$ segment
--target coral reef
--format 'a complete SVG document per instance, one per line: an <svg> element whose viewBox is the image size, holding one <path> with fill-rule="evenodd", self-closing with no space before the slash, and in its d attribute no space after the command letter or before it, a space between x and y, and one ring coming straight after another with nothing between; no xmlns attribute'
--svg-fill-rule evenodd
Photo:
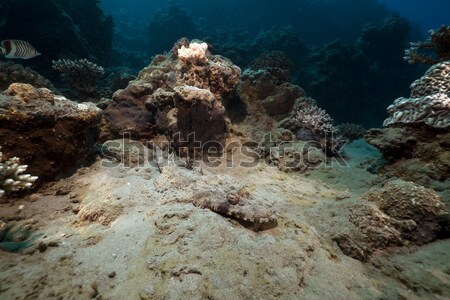
<svg viewBox="0 0 450 300"><path fill-rule="evenodd" d="M38 89L26 84L14 83L0 95L0 138L4 155L20 157L23 162L27 164L30 173L39 177L37 184L52 180L58 176L62 176L72 171L86 160L93 151L93 146L98 137L100 116L100 110L90 103L77 104L61 96L55 95L49 90L45 88Z"/></svg>
<svg viewBox="0 0 450 300"><path fill-rule="evenodd" d="M250 106L254 106L253 110L263 110L267 115L278 116L287 114L292 108L296 99L304 95L304 91L299 87L288 82L277 84L280 80L268 71L263 69L260 70L246 69L241 78L242 82L239 86L239 96Z"/></svg>
<svg viewBox="0 0 450 300"><path fill-rule="evenodd" d="M338 124L335 128L339 135L350 142L364 137L366 130L364 127L358 124L347 123Z"/></svg>
<svg viewBox="0 0 450 300"><path fill-rule="evenodd" d="M385 115L384 107L390 103L385 100L399 97L407 91L406 86L418 76L416 67L404 63L400 56L407 43L410 30L409 22L403 18L388 18L380 22L365 25L357 42L352 44L346 44L340 41L335 41L323 46L313 49L309 58L310 64L307 68L305 76L301 83L311 96L317 100L320 106L327 110L339 124L347 122L361 124L367 128L379 126ZM351 112L347 109L352 106ZM391 84L395 80L396 84Z"/></svg>
<svg viewBox="0 0 450 300"><path fill-rule="evenodd" d="M417 64L419 63L433 65L437 63L445 61L450 59L450 26L444 26L444 25L437 30L430 30L428 33L429 36L427 41L417 42L411 43L410 48L405 50L405 55L404 59L411 64Z"/></svg>
<svg viewBox="0 0 450 300"><path fill-rule="evenodd" d="M4 158L0 148L0 199L7 193L21 190L30 188L34 182L39 178L28 174L23 174L26 170L28 166L20 164L20 159L17 157L7 158L9 159Z"/></svg>
<svg viewBox="0 0 450 300"><path fill-rule="evenodd" d="M344 253L358 260L365 261L378 251L391 247L411 244L422 245L433 241L440 237L450 233L450 218L448 210L442 198L430 189L400 180L396 180L387 183L382 189L369 193L366 197L370 202L362 202L354 205L350 210L349 219L354 227L346 232L340 234L334 238Z"/></svg>
<svg viewBox="0 0 450 300"><path fill-rule="evenodd" d="M291 78L291 73L293 66L292 62L287 55L287 54L282 51L271 51L273 52L263 54L256 59L251 63L250 68L254 70L265 70L269 72L276 80L276 84L280 84L284 82L289 82Z"/></svg>
<svg viewBox="0 0 450 300"><path fill-rule="evenodd" d="M396 100L393 105L389 106L387 110L390 116L384 123L384 126L388 126L399 123L408 124L413 124L422 123L435 128L446 128L450 127L450 98L445 94L432 94L434 95L425 96L418 98L400 98Z"/></svg>
<svg viewBox="0 0 450 300"><path fill-rule="evenodd" d="M290 130L282 128L278 128L266 135L265 139L258 145L257 152L260 158L264 159L268 163L277 166L280 171L287 172L298 172L302 173L308 170L316 168L327 161L327 158L321 146L314 142L314 137L312 136L304 140L299 140Z"/></svg>
<svg viewBox="0 0 450 300"><path fill-rule="evenodd" d="M447 61L431 67L424 76L411 85L411 98L399 98L387 109L390 115L383 124L388 127L384 129L371 129L365 136L366 141L380 150L385 158L392 163L383 167L379 170L390 176L396 176L417 182L422 185L440 190L446 190L445 185L450 170L448 160L450 153L448 129L450 125L449 74L450 65Z"/></svg>
<svg viewBox="0 0 450 300"><path fill-rule="evenodd" d="M208 50L208 46L205 42L201 43L191 42L188 47L182 45L180 49L178 49L178 58L182 60L184 62L190 62L195 64L198 63L207 63L208 60L206 55Z"/></svg>
<svg viewBox="0 0 450 300"><path fill-rule="evenodd" d="M104 74L104 69L86 59L74 60L65 59L61 59L53 62L53 69L60 72L63 79L65 81L73 88L80 93L84 95L92 95L95 93L98 81L101 79Z"/></svg>
<svg viewBox="0 0 450 300"><path fill-rule="evenodd" d="M394 104L388 107L389 118L384 121L384 126L388 126L399 123L406 124L418 124L422 123L435 128L448 128L450 125L450 62L443 62L433 66L427 71L423 77L415 81L411 86L411 98L400 98L394 101Z"/></svg>
<svg viewBox="0 0 450 300"><path fill-rule="evenodd" d="M54 91L56 90L52 83L48 80L35 71L27 67L23 67L21 64L17 64L11 61L5 62L0 61L0 92L6 89L13 83L23 83L30 84L38 88L44 87Z"/></svg>
<svg viewBox="0 0 450 300"><path fill-rule="evenodd" d="M304 97L297 100L297 104L291 112L288 118L285 119L280 122L279 127L287 129L294 133L297 139L309 142L317 142L327 155L331 156L339 152L345 144L345 142L339 134L332 124L333 120L325 111L314 104L315 100L305 97Z"/></svg>
<svg viewBox="0 0 450 300"><path fill-rule="evenodd" d="M212 55L202 47L206 56L194 61L190 60L184 61L183 51L181 51L183 60L179 57L180 49L189 49L191 44L187 39L181 39L167 55L157 55L149 66L141 71L136 80L130 82L127 88L116 92L104 115L104 121L103 140L118 138L125 132L130 132L133 139L150 139L157 133L166 134L178 152L182 148L194 149L196 142L205 143L211 141L220 142L225 136L227 129L227 120L222 102L226 97L234 92L240 80L241 70L226 58Z"/></svg>

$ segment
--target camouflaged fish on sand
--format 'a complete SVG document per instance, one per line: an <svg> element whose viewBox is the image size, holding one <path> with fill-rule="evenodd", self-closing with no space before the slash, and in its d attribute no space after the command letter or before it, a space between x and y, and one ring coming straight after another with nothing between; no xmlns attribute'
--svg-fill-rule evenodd
<svg viewBox="0 0 450 300"><path fill-rule="evenodd" d="M276 222L276 217L271 204L267 199L257 198L253 196L243 185L227 175L203 174L178 167L164 167L162 174L155 183L156 191L161 194L163 203L191 203L197 207L208 209L221 215L254 224L264 224Z"/></svg>

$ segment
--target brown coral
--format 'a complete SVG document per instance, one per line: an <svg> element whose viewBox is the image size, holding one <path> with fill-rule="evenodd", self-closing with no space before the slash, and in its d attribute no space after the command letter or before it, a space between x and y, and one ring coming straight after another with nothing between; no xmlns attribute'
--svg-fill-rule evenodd
<svg viewBox="0 0 450 300"><path fill-rule="evenodd" d="M367 199L376 205L365 202L358 203L350 209L349 220L355 228L338 235L335 239L344 253L356 259L364 261L377 251L393 246L400 246L412 243L419 245L425 244L437 239L441 234L448 234L449 212L442 198L432 190L401 180L397 180L388 183L381 189L367 195Z"/></svg>
<svg viewBox="0 0 450 300"><path fill-rule="evenodd" d="M75 103L61 96L54 95L51 91L45 88L37 89L30 85L15 83L10 88L0 95L0 137L4 154L20 157L23 162L29 166L28 170L31 174L39 176L39 183L54 179L59 175L63 175L73 170L78 165L82 164L93 151L93 146L98 136L98 126L100 118L100 110L90 103Z"/></svg>
<svg viewBox="0 0 450 300"><path fill-rule="evenodd" d="M157 133L165 134L169 137L176 149L186 147L192 151L196 142L205 143L211 141L221 141L226 134L227 120L222 102L230 94L234 92L240 80L241 70L229 60L220 56L212 56L205 46L203 49L206 60L188 60L179 58L179 49L188 49L190 42L186 39L181 39L166 56L160 55L156 57L150 65L141 71L136 80L132 81L126 89L117 91L104 115L104 139L112 139L120 137L124 132L131 132L133 139L149 139Z"/></svg>

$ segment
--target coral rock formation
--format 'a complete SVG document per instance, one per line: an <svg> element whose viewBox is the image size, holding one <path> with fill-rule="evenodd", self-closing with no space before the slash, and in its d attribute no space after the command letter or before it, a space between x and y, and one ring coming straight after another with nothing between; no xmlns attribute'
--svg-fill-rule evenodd
<svg viewBox="0 0 450 300"><path fill-rule="evenodd" d="M359 203L353 206L350 212L349 220L355 227L335 237L335 239L344 253L358 260L365 261L377 251L393 246L400 246L410 244L422 245L437 239L439 235L450 233L449 221L450 221L448 209L440 196L430 189L400 180L396 180L388 183L380 190L368 194L366 199L375 204L367 203Z"/></svg>
<svg viewBox="0 0 450 300"><path fill-rule="evenodd" d="M384 123L384 127L398 123L408 124L423 123L435 128L446 128L450 126L450 62L443 62L433 66L427 71L423 77L415 81L411 86L411 98L400 98L395 101L394 104L388 107L389 118Z"/></svg>
<svg viewBox="0 0 450 300"><path fill-rule="evenodd" d="M383 124L388 128L380 129L372 129L366 133L366 141L380 150L385 158L389 160L391 164L383 167L381 171L389 175L396 176L414 181L428 187L432 186L440 190L446 190L445 181L449 179L450 170L448 160L450 154L449 135L448 129L450 125L450 76L450 62L443 62L431 67L424 76L411 85L411 98L399 98L387 109L390 115Z"/></svg>
<svg viewBox="0 0 450 300"><path fill-rule="evenodd" d="M312 142L317 142L327 155L332 155L338 153L342 148L345 142L339 134L332 124L333 120L325 111L314 104L316 101L308 97L298 98L295 108L291 112L289 117L280 122L279 127L282 128L288 129L295 134L297 139L300 140Z"/></svg>
<svg viewBox="0 0 450 300"><path fill-rule="evenodd" d="M92 95L95 91L99 80L104 74L104 69L86 59L74 60L65 59L61 59L53 62L53 69L54 69L62 73L61 77L76 90L83 95Z"/></svg>
<svg viewBox="0 0 450 300"><path fill-rule="evenodd" d="M205 55L206 60L196 54L189 59L180 54L180 49L188 49L194 44L183 38L174 47L169 54L156 56L148 67L142 70L135 81L132 81L126 89L117 91L114 95L111 103L105 112L104 119L105 126L104 137L111 139L119 137L126 132L131 133L132 137L149 139L158 132L167 135L177 148L186 147L192 150L196 147L195 142L205 143L211 141L221 141L225 136L227 129L227 118L221 101L234 92L240 80L241 70L227 59L220 56L212 56L202 44L197 43Z"/></svg>
<svg viewBox="0 0 450 300"><path fill-rule="evenodd" d="M279 79L274 76L268 70L262 69L258 70L246 69L242 77L242 82L239 87L239 96L250 106L254 106L254 109L262 109L269 115L274 116L286 114L293 108L296 99L304 95L306 93L301 88L293 84L286 82L277 85Z"/></svg>
<svg viewBox="0 0 450 300"><path fill-rule="evenodd" d="M363 137L366 131L366 129L362 126L358 124L347 123L343 123L336 126L336 128L337 132L345 139L349 141L353 141L359 139Z"/></svg>
<svg viewBox="0 0 450 300"><path fill-rule="evenodd" d="M73 170L78 165L84 162L92 152L92 148L97 139L99 128L100 110L90 103L77 104L61 96L54 95L51 91L45 88L37 89L30 85L15 83L0 95L0 140L4 154L20 157L22 161L29 166L28 170L31 174L39 176L39 183L54 179L59 175L63 175Z"/></svg>
<svg viewBox="0 0 450 300"><path fill-rule="evenodd" d="M11 61L7 62L0 62L0 92L6 89L13 83L23 83L30 84L38 88L44 87L49 89L55 91L55 88L51 82L47 79L28 67L26 68L19 64L17 64Z"/></svg>

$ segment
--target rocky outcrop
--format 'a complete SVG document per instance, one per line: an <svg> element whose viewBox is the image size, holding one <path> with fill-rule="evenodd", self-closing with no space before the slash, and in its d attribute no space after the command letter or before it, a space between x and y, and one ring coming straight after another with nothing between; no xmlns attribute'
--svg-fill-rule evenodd
<svg viewBox="0 0 450 300"><path fill-rule="evenodd" d="M388 109L389 116L384 123L386 128L369 130L365 137L366 141L380 150L384 158L388 160L389 164L380 168L380 172L385 174L411 180L427 187L432 187L440 191L447 190L450 171L448 160L450 156L449 130L450 126L450 86L449 82L450 62L446 61L435 65L428 70L423 77L415 81L411 86L411 93L410 98L399 98Z"/></svg>
<svg viewBox="0 0 450 300"><path fill-rule="evenodd" d="M268 70L262 69L255 70L251 69L247 69L243 74L242 78L242 82L239 87L239 95L249 106L253 106L271 116L278 116L287 114L293 107L296 99L304 95L306 93L299 86L286 82L277 85L279 79L270 73Z"/></svg>
<svg viewBox="0 0 450 300"><path fill-rule="evenodd" d="M17 64L11 61L5 62L0 61L0 91L6 90L12 83L24 83L33 85L35 87L40 88L44 87L54 91L56 90L52 83L47 79L32 69L23 67L21 64Z"/></svg>
<svg viewBox="0 0 450 300"><path fill-rule="evenodd" d="M227 59L220 56L214 56L203 46L200 52L188 59L189 55L189 49L196 49L193 45L207 45L195 43L190 44L188 40L182 39L177 43L169 54L157 56L148 67L142 70L136 80L132 81L128 87L115 93L111 102L104 114L104 127L102 139L115 139L126 133L130 133L133 139L150 139L157 133L166 134L178 153L191 155L196 150L202 150L202 146L211 141L221 142L225 137L227 130L227 119L222 100L235 91L240 79L240 69ZM181 59L178 54L179 49L183 49Z"/></svg>
<svg viewBox="0 0 450 300"><path fill-rule="evenodd" d="M37 183L42 183L71 172L75 168L86 161L87 157L93 152L93 146L96 142L98 137L100 116L100 110L90 103L76 103L57 95L45 88L38 89L30 85L15 83L0 95L0 143L4 155L21 157L21 162L28 165L27 172L39 177Z"/></svg>
<svg viewBox="0 0 450 300"><path fill-rule="evenodd" d="M376 252L394 246L400 246L413 244L420 245L426 244L450 233L450 217L448 209L442 198L436 194L433 190L424 188L413 183L397 180L388 183L381 189L368 194L366 198L369 202L365 201L356 204L350 209L349 219L352 226L349 230L336 236L335 239L344 253L358 260L365 261Z"/></svg>

